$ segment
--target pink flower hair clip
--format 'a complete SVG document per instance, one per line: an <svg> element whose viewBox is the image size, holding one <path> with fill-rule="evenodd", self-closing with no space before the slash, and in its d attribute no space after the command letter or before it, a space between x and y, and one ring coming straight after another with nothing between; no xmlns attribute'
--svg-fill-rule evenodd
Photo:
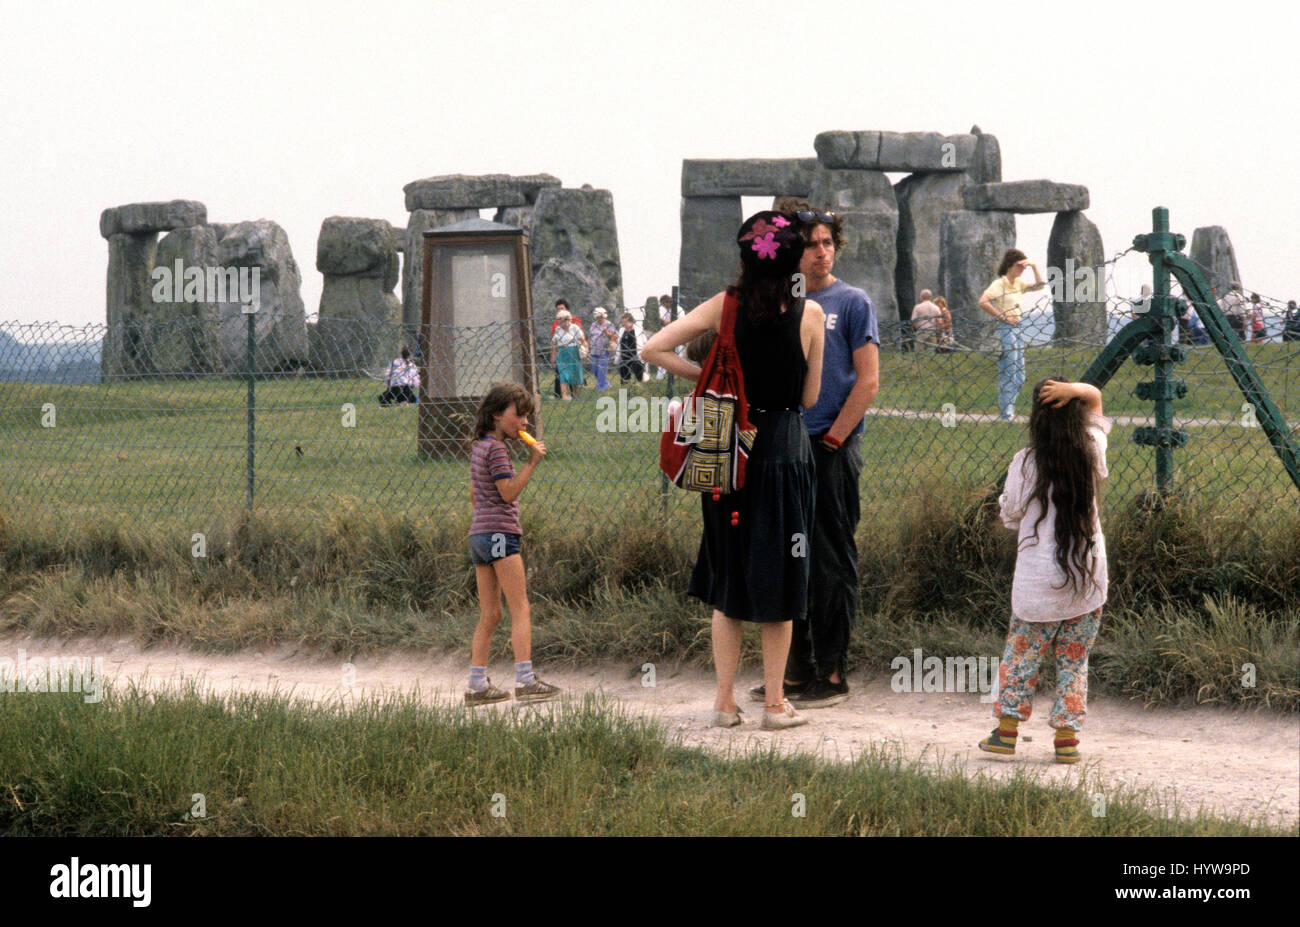
<svg viewBox="0 0 1300 927"><path fill-rule="evenodd" d="M761 237L755 238L752 245L752 250L756 252L759 259L775 259L779 245L774 239L774 233L769 232Z"/></svg>

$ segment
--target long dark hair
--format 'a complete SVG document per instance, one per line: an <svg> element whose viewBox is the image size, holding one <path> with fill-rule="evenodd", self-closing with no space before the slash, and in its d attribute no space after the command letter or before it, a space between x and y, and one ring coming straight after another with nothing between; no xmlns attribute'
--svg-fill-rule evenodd
<svg viewBox="0 0 1300 927"><path fill-rule="evenodd" d="M1055 560L1067 578L1060 588L1068 584L1077 596L1095 581L1090 570L1096 544L1093 538L1096 504L1099 492L1095 445L1087 434L1088 412L1084 401L1076 397L1060 408L1047 405L1040 397L1045 379L1035 385L1029 423L1030 445L1037 477L1030 498L1039 504L1040 514L1033 527L1035 542L1038 537L1038 527L1047 514L1049 497L1056 510L1054 530L1056 545Z"/></svg>
<svg viewBox="0 0 1300 927"><path fill-rule="evenodd" d="M481 402L477 412L475 431L475 440L481 439L495 430L496 425L494 416L505 412L513 402L517 415L524 416L531 414L535 410L532 397L523 386L516 383L503 382L493 384Z"/></svg>
<svg viewBox="0 0 1300 927"><path fill-rule="evenodd" d="M757 326L769 324L775 321L783 310L793 309L798 299L794 294L795 283L792 275L760 275L752 271L749 266L742 264L741 274L736 283L727 289L728 294L736 297L740 314L744 316L747 323Z"/></svg>

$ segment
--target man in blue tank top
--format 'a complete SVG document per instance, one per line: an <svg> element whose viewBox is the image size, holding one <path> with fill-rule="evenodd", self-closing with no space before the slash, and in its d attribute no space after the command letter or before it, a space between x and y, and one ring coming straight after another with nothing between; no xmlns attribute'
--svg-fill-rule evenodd
<svg viewBox="0 0 1300 927"><path fill-rule="evenodd" d="M817 489L813 536L809 539L810 573L807 620L795 620L784 691L791 702L805 708L830 707L849 698L844 661L859 600L859 584L855 535L860 513L859 481L862 468L860 441L866 412L878 392L878 325L873 304L865 292L833 276L836 253L843 244L842 221L832 213L814 210L801 200L782 200L775 208L797 216L807 245L799 268L808 298L816 300L824 310L826 327L821 389L817 403L803 413L811 440L817 476ZM762 686L750 694L762 698Z"/></svg>

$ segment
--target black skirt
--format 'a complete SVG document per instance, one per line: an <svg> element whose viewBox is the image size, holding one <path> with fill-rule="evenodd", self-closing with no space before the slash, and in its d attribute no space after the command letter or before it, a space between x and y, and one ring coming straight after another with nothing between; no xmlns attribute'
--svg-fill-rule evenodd
<svg viewBox="0 0 1300 927"><path fill-rule="evenodd" d="M710 494L702 494L703 533L698 556L687 593L704 601L730 618L758 622L774 622L805 618L809 572L809 548L815 501L815 472L810 444L801 413L797 411L751 412L750 418L758 433L747 463L744 489L722 496L716 503Z"/></svg>

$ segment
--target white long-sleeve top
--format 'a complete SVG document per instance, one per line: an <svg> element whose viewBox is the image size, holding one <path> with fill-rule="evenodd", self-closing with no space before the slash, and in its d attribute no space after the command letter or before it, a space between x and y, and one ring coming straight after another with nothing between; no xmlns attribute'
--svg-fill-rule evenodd
<svg viewBox="0 0 1300 927"><path fill-rule="evenodd" d="M1009 528L1018 530L1018 552L1012 589L1011 608L1016 617L1029 622L1042 622L1070 620L1100 608L1107 598L1108 572L1104 536L1101 529L1098 510L1094 504L1094 548L1090 560L1092 583L1085 581L1083 590L1076 595L1065 573L1056 562L1055 507L1049 497L1047 514L1038 525L1036 538L1033 530L1042 508L1031 496L1037 479L1033 452L1027 448L1017 453L1010 464L1000 504L1002 522ZM1111 419L1092 414L1087 433L1095 445L1097 472L1102 479L1108 476L1106 455Z"/></svg>

